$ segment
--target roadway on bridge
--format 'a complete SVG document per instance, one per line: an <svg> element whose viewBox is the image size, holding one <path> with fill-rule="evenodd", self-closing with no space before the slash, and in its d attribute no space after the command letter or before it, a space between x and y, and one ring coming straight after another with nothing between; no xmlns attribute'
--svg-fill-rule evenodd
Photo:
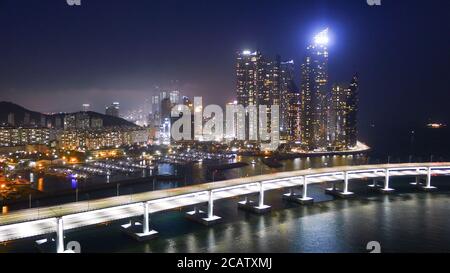
<svg viewBox="0 0 450 273"><path fill-rule="evenodd" d="M450 175L450 163L404 163L401 164L363 165L355 166L344 166L328 168L312 169L277 173L202 184L178 188L140 193L136 194L63 204L64 205L29 209L14 211L0 216L0 242L7 241L51 233L56 231L56 217L64 217L64 229L66 230L138 216L143 214L143 202L149 202L149 212L151 213L208 202L208 192L213 190L215 200L259 192L259 182L264 182L264 190L298 187L303 185L303 177L308 177L308 185L318 183L343 180L345 172L349 172L350 179L385 177L387 168L390 176L406 176L427 175L429 167L436 168L431 174L444 175Z"/></svg>

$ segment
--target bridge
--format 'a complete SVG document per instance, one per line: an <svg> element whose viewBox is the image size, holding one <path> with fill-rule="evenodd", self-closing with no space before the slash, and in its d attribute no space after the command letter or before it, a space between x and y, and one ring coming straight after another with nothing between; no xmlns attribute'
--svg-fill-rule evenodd
<svg viewBox="0 0 450 273"><path fill-rule="evenodd" d="M277 173L202 184L178 188L139 193L132 195L112 197L87 201L83 201L54 206L14 211L0 216L0 242L5 242L32 237L56 235L55 244L57 253L64 252L64 231L120 220L142 217L142 223L130 222L122 226L125 231L140 241L154 237L158 233L150 228L150 214L190 206L195 206L194 210L187 213L188 218L207 224L215 223L221 218L214 214L214 200L243 196L244 200L238 203L239 208L245 209L258 213L263 213L270 210L270 206L264 203L264 195L265 191L280 189L288 190L282 197L287 200L305 204L313 202L312 198L308 196L308 185L332 181L333 186L325 191L340 197L345 198L353 195L349 187L349 181L363 181L369 179L373 181L369 186L384 193L389 193L393 191L390 185L390 177L415 177L414 185L424 190L432 190L431 180L432 176L443 175L450 175L450 163L404 163L398 164L365 165L312 169ZM207 203L207 211L198 210L197 206ZM258 201L251 201L248 196L258 194ZM44 238L36 243L51 242Z"/></svg>

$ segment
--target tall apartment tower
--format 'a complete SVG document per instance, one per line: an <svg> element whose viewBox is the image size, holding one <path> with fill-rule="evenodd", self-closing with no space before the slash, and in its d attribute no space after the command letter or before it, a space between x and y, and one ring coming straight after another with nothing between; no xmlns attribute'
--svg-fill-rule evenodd
<svg viewBox="0 0 450 273"><path fill-rule="evenodd" d="M328 51L327 47L328 41L328 29L325 29L314 37L314 42L307 47L307 53L301 67L301 140L303 145L309 150L313 150L322 147L326 146L326 126L323 115L324 114L323 107L327 92L328 84Z"/></svg>
<svg viewBox="0 0 450 273"><path fill-rule="evenodd" d="M358 100L358 76L354 75L349 86L339 85L334 85L332 91L332 99L330 117L330 142L335 150L344 150L356 146L357 142L357 122Z"/></svg>
<svg viewBox="0 0 450 273"><path fill-rule="evenodd" d="M258 105L260 101L264 100L264 94L263 90L264 86L264 76L265 64L262 57L261 53L257 51L255 52L245 50L241 52L237 52L236 70L237 84L236 88L238 105L239 103L245 107L249 105Z"/></svg>
<svg viewBox="0 0 450 273"><path fill-rule="evenodd" d="M297 88L295 84L294 75L294 60L289 61L281 62L279 71L280 75L279 79L280 79L279 91L280 101L280 122L281 134L286 136L289 140L295 139L299 139L299 136L295 136L294 131L300 131L299 128L292 128L293 125L299 127L298 123L291 119L299 120L299 107L300 99L299 94Z"/></svg>
<svg viewBox="0 0 450 273"><path fill-rule="evenodd" d="M347 104L347 124L346 128L347 146L349 147L353 147L357 145L357 136L358 132L357 127L357 116L359 100L359 79L357 74L355 74L352 79L350 85L348 89Z"/></svg>

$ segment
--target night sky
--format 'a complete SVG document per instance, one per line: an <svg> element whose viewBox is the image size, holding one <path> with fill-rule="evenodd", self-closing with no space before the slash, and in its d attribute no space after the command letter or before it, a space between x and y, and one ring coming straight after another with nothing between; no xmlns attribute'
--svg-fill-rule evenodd
<svg viewBox="0 0 450 273"><path fill-rule="evenodd" d="M358 72L360 76L360 119L362 124L376 123L409 124L426 122L430 118L449 123L450 43L449 0L423 1L382 0L382 7L368 6L365 0L304 1L268 0L211 0L207 1L191 0L82 0L81 7L69 7L64 0L0 0L0 100L12 101L34 110L43 111L80 111L82 103L92 103L93 109L103 113L105 105L118 100L125 109L136 107L154 92L154 86L169 87L177 86L186 96L201 95L207 103L223 104L235 98L235 51L244 49L261 50L268 58L279 54L285 59L294 59L296 63L297 85L299 85L300 63L307 45L316 31L329 27L333 35L330 47L330 76L332 82L349 82L353 73Z"/></svg>

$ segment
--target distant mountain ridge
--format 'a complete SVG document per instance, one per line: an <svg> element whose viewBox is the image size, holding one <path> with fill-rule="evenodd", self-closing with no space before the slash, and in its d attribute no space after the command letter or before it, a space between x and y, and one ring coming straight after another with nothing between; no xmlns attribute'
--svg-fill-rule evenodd
<svg viewBox="0 0 450 273"><path fill-rule="evenodd" d="M12 113L14 117L14 122L15 126L27 126L31 125L40 126L42 125L42 120L44 119L46 124L51 122L54 126L58 117L63 121L65 115L73 115L81 112L65 113L45 114L27 109L17 104L11 102L1 101L0 104L0 124L8 124L10 114ZM99 118L103 120L103 127L140 127L133 123L121 118L90 111L86 112L82 112L88 114L90 118ZM25 118L29 119L26 125Z"/></svg>

